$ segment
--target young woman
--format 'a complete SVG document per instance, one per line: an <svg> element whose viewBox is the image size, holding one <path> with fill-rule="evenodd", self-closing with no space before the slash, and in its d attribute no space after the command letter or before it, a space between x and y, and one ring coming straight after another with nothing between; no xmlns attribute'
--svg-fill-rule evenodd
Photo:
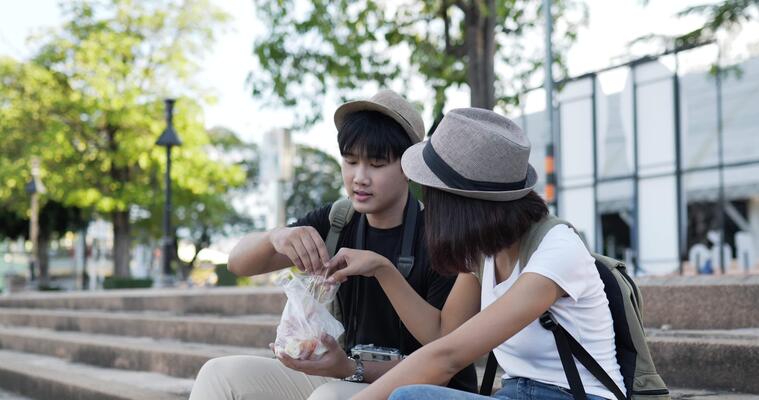
<svg viewBox="0 0 759 400"><path fill-rule="evenodd" d="M426 238L432 267L442 273L457 274L456 282L442 310L429 306L403 280L389 261L364 251L343 249L326 266L336 270L331 277L338 282L352 275L375 276L409 330L424 346L354 397L358 399L476 399L485 397L441 387L455 372L493 350L503 371L502 389L493 396L502 399L573 399L552 333L541 326L537 319L547 310L596 360L624 392L623 381L616 358L613 323L603 285L592 258L577 234L565 224L550 229L529 259L519 263L522 240L549 214L544 202L533 190L538 176L529 162L530 143L519 127L508 119L488 110L470 108L453 110L445 116L430 140L410 147L401 158L405 175L422 185L424 189ZM578 368L585 391L591 400L615 397L578 362Z"/></svg>

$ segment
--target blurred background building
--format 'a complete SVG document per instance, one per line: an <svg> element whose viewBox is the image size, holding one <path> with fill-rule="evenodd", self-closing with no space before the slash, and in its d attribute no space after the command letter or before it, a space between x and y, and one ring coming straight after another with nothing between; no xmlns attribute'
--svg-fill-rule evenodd
<svg viewBox="0 0 759 400"><path fill-rule="evenodd" d="M559 215L576 224L594 250L625 260L640 274L759 272L759 130L759 59L753 58L725 68L718 59L719 50L714 43L642 59L564 81L557 98L556 125L560 133L557 158ZM544 176L545 141L544 136L546 121L544 111L532 109L518 118L533 143L532 164ZM526 98L543 96L542 89L525 94ZM541 104L533 99L525 103Z"/></svg>

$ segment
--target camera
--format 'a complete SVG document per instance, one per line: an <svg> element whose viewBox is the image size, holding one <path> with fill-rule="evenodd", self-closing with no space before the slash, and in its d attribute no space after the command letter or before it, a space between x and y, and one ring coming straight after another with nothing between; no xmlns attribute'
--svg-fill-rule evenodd
<svg viewBox="0 0 759 400"><path fill-rule="evenodd" d="M400 360L404 358L403 354L397 349L393 348L374 346L372 343L367 345L357 345L352 348L351 355L355 357L358 356L363 361L383 361Z"/></svg>

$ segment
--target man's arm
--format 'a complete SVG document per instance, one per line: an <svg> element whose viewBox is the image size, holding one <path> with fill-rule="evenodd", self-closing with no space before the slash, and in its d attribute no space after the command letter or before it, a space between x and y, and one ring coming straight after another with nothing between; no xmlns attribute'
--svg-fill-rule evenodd
<svg viewBox="0 0 759 400"><path fill-rule="evenodd" d="M228 267L230 271L239 276L249 276L262 274L278 270L294 264L298 268L305 271L313 271L321 268L329 259L325 243L317 231L312 226L301 226L299 227L286 227L273 229L262 236L254 234L244 236L233 249L229 256Z"/></svg>
<svg viewBox="0 0 759 400"><path fill-rule="evenodd" d="M244 236L235 246L230 253L228 263L228 269L237 276L250 276L262 274L275 271L286 267L293 264L289 257L277 252L271 242L271 235L276 229L272 231L266 232L263 236L255 233Z"/></svg>

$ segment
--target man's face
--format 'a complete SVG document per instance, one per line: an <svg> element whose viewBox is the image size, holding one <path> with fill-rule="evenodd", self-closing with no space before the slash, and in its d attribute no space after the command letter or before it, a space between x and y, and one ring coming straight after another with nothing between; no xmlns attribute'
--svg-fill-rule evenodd
<svg viewBox="0 0 759 400"><path fill-rule="evenodd" d="M360 156L353 154L347 153L343 155L341 166L343 182L355 210L363 214L381 213L389 209L400 201L405 202L408 189L408 181L401 169L400 157L393 161L369 158L365 156Z"/></svg>

